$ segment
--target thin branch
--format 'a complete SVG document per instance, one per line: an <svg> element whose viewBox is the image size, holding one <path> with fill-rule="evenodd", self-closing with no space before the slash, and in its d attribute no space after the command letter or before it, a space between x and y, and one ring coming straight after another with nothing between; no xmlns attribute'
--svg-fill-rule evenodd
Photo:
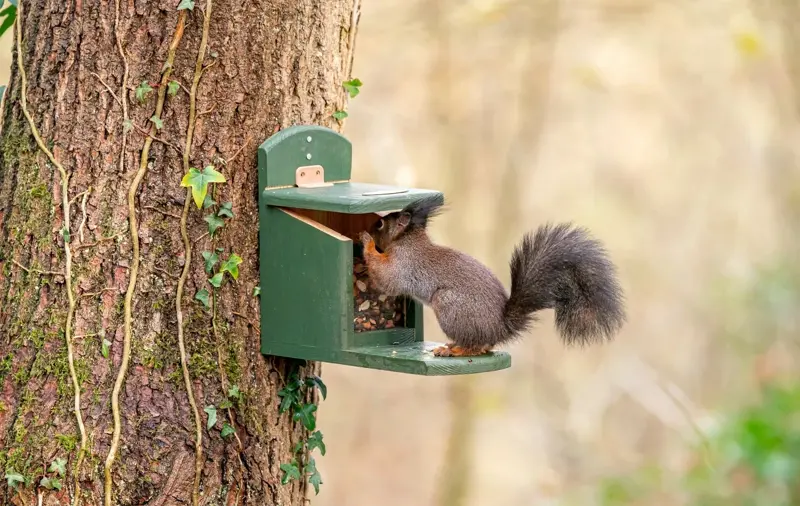
<svg viewBox="0 0 800 506"><path fill-rule="evenodd" d="M153 133L147 131L141 127L133 123L131 124L137 131L143 135L168 146L175 150L179 155L182 155L182 151L180 147L173 143L165 139L158 137Z"/></svg>
<svg viewBox="0 0 800 506"><path fill-rule="evenodd" d="M166 216L174 218L180 220L181 216L160 209L154 206L142 206L143 209L146 209L154 211Z"/></svg>
<svg viewBox="0 0 800 506"><path fill-rule="evenodd" d="M87 248L93 247L105 242L117 239L117 238L122 237L123 234L118 234L111 236L102 238L94 242L86 244L80 244L75 247L76 251Z"/></svg>
<svg viewBox="0 0 800 506"><path fill-rule="evenodd" d="M153 270L175 280L179 279L179 275L177 275L165 269L155 266L153 266Z"/></svg>
<svg viewBox="0 0 800 506"><path fill-rule="evenodd" d="M117 291L117 289L108 287L96 292L87 293L81 294L82 299L83 298L87 298L99 296L106 292L110 292Z"/></svg>
<svg viewBox="0 0 800 506"><path fill-rule="evenodd" d="M83 233L84 227L87 217L86 208L87 202L89 195L89 189L84 194L81 205L82 215L82 219L79 226L79 232L80 242L83 243L84 239L84 235Z"/></svg>
<svg viewBox="0 0 800 506"><path fill-rule="evenodd" d="M90 72L91 75L97 78L100 82L107 90L121 107L123 106L122 102L112 89L102 80L99 75L93 72Z"/></svg>
<svg viewBox="0 0 800 506"><path fill-rule="evenodd" d="M28 268L23 265L15 260L12 259L11 262L21 269L27 274L35 273L44 275L63 276L65 272L53 271L47 271L34 268Z"/></svg>
<svg viewBox="0 0 800 506"><path fill-rule="evenodd" d="M251 137L248 133L248 135L244 143L240 147L231 157L226 160L225 161L225 165L227 165L233 161L244 149L250 142L251 141Z"/></svg>

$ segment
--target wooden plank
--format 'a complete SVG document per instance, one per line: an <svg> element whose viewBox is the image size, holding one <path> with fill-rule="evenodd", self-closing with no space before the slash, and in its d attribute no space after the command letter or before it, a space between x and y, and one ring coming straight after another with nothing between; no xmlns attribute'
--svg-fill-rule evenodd
<svg viewBox="0 0 800 506"><path fill-rule="evenodd" d="M262 190L262 199L265 204L273 206L319 210L350 214L362 214L398 210L410 203L424 196L437 195L443 202L443 193L433 190L400 188L392 186L363 183L346 182L335 184L329 187L315 188L298 188L298 187ZM391 191L396 189L408 190L403 193L392 193L380 195L369 195L369 193L379 191Z"/></svg>

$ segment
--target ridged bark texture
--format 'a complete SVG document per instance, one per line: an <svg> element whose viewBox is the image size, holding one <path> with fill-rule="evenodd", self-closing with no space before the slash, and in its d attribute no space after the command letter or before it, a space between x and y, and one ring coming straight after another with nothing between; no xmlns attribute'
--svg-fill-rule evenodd
<svg viewBox="0 0 800 506"><path fill-rule="evenodd" d="M182 302L189 367L203 426L204 463L201 479L201 504L303 505L308 486L297 482L282 487L280 464L292 460L292 447L303 434L303 428L278 412L278 392L292 364L259 354L258 272L256 147L277 130L300 123L341 128L330 114L344 107L346 98L341 83L349 78L354 37L354 0L265 0L249 2L215 1L203 74L197 94L197 120L190 160L193 167L215 166L228 180L214 189L216 202L232 202L235 215L211 240L203 212L192 205L187 225L194 252ZM72 335L89 448L78 475L84 504L102 504L104 464L112 434L111 391L122 360L124 298L133 257L126 199L156 105L157 88L178 19L177 1L122 0L118 28L129 66L128 89L122 92L123 61L116 47L114 1L24 0L22 54L28 82L28 108L44 140L70 174L72 272L77 307ZM35 504L38 492L43 494L43 504L70 504L74 492L72 474L80 439L74 413L64 334L68 303L65 287L61 187L57 172L36 145L20 106L20 79L15 69L5 99L0 145L0 471L12 469L36 481L13 490L2 483L0 504ZM179 225L186 189L180 186L189 97L203 25L202 0L186 19L171 77L183 86L175 96L167 96L160 129L149 153L148 169L136 198L141 258L132 307L132 356L120 400L122 427L120 449L113 468L114 504L190 504L194 477L194 421L183 380L178 349L175 298L177 281L186 258ZM223 284L216 303L217 337L213 333L211 312L193 297L202 287L211 290L200 253L222 247L221 260L234 252L243 258L238 281ZM240 455L235 437L221 438L220 430L229 417L219 408L217 425L208 431L203 407L224 401L221 374L242 391L243 401L233 409L236 430L244 448ZM56 458L69 460L62 491L36 490L45 468ZM119 100L127 100L133 127L128 130L122 171L123 112ZM145 80L155 89L141 102L134 91ZM107 359L103 354L103 340L111 342ZM311 363L302 370L311 373L320 366Z"/></svg>

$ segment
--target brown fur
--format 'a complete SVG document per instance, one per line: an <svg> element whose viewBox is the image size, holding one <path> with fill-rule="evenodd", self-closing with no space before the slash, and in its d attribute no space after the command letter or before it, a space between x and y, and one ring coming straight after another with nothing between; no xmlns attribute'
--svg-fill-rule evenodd
<svg viewBox="0 0 800 506"><path fill-rule="evenodd" d="M442 203L434 198L424 198L382 219L361 236L369 275L376 287L388 295L405 295L413 297L433 309L442 330L453 343L434 351L438 356L470 356L483 354L499 344L508 342L526 330L538 311L552 307L556 312L556 325L566 343L585 343L612 338L625 321L622 293L615 276L616 272L600 243L590 238L585 230L566 224L541 226L534 235L528 234L514 252L511 263L512 284L510 297L496 275L475 259L454 249L432 243L426 232L428 220L440 210Z"/></svg>

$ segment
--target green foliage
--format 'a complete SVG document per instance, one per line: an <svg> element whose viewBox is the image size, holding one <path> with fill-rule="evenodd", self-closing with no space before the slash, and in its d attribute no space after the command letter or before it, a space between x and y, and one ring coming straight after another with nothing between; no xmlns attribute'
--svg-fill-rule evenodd
<svg viewBox="0 0 800 506"><path fill-rule="evenodd" d="M40 486L41 486L49 490L61 490L62 486L60 480L56 478L43 477L40 482Z"/></svg>
<svg viewBox="0 0 800 506"><path fill-rule="evenodd" d="M348 117L349 116L347 112L343 111L339 110L341 111L335 111L332 115L333 118L338 120L342 120Z"/></svg>
<svg viewBox="0 0 800 506"><path fill-rule="evenodd" d="M208 192L208 185L211 183L222 183L226 182L226 178L222 174L215 170L213 166L210 165L205 167L202 171L195 168L190 168L189 172L184 176L181 182L181 187L191 187L193 198L198 209L201 208Z"/></svg>
<svg viewBox="0 0 800 506"><path fill-rule="evenodd" d="M159 130L163 128L163 122L160 118L155 115L153 115L150 119L150 120L155 126L157 130Z"/></svg>
<svg viewBox="0 0 800 506"><path fill-rule="evenodd" d="M233 279L238 279L239 273L238 267L242 262L242 258L233 252L226 261L221 265L220 273L229 273Z"/></svg>
<svg viewBox="0 0 800 506"><path fill-rule="evenodd" d="M217 411L215 405L209 405L204 408L204 411L208 414L207 429L210 430L216 424L217 420Z"/></svg>
<svg viewBox="0 0 800 506"><path fill-rule="evenodd" d="M760 403L725 417L721 426L708 437L705 448L698 448L696 463L677 476L664 475L647 467L623 477L616 477L603 481L599 491L602 506L620 506L632 504L664 504L664 482L670 484L669 488L688 500L684 503L697 506L792 506L800 503L800 400L800 383L792 386L769 386L764 389Z"/></svg>
<svg viewBox="0 0 800 506"><path fill-rule="evenodd" d="M179 90L180 86L178 82L174 80L171 80L168 84L168 90L167 92L169 96L175 96Z"/></svg>
<svg viewBox="0 0 800 506"><path fill-rule="evenodd" d="M229 389L228 393L228 397L233 399L240 400L241 400L241 393L238 385L233 384Z"/></svg>
<svg viewBox="0 0 800 506"><path fill-rule="evenodd" d="M297 461L293 460L290 464L280 464L280 470L284 471L284 475L281 480L282 485L288 484L292 480L301 478L299 467Z"/></svg>
<svg viewBox="0 0 800 506"><path fill-rule="evenodd" d="M16 472L12 469L8 469L5 474L5 478L7 482L8 487L13 488L17 488L17 485L26 483L25 477L21 474Z"/></svg>
<svg viewBox="0 0 800 506"><path fill-rule="evenodd" d="M108 340L107 339L103 339L101 347L101 353L104 358L108 358L109 357L109 353L110 347L112 343Z"/></svg>
<svg viewBox="0 0 800 506"><path fill-rule="evenodd" d="M227 423L224 423L221 433L221 437L225 438L235 433L235 431L231 425Z"/></svg>
<svg viewBox="0 0 800 506"><path fill-rule="evenodd" d="M0 11L0 19L2 19L2 22L0 22L0 37L4 34L13 26L16 19L17 13L17 4L16 0L14 0L9 3L13 4ZM2 6L1 2L0 6Z"/></svg>
<svg viewBox="0 0 800 506"><path fill-rule="evenodd" d="M206 221L208 225L208 230L210 235L214 235L215 232L224 225L224 221L214 214L210 214L204 217L204 221Z"/></svg>
<svg viewBox="0 0 800 506"><path fill-rule="evenodd" d="M261 288L258 286L257 286L253 288L253 296L256 297L260 296L261 292Z"/></svg>
<svg viewBox="0 0 800 506"><path fill-rule="evenodd" d="M194 8L195 4L194 0L181 0L177 8L177 10L188 10L192 11Z"/></svg>
<svg viewBox="0 0 800 506"><path fill-rule="evenodd" d="M206 273L211 273L215 265L219 262L219 258L217 254L218 253L205 251L201 254L204 261L204 266Z"/></svg>
<svg viewBox="0 0 800 506"><path fill-rule="evenodd" d="M216 288L222 287L221 286L223 279L224 273L220 272L217 272L213 277L208 280L211 285Z"/></svg>
<svg viewBox="0 0 800 506"><path fill-rule="evenodd" d="M137 87L135 91L135 95L137 100L142 103L146 100L149 94L153 92L153 89L147 81L142 81Z"/></svg>
<svg viewBox="0 0 800 506"><path fill-rule="evenodd" d="M301 423L307 431L312 433L297 443L293 448L294 452L300 459L294 458L291 463L280 465L284 473L282 480L283 485L294 479L307 478L317 494L322 481L314 460L310 455L317 448L324 457L326 449L322 433L316 429L316 417L317 405L313 403L306 403L305 400L309 392L309 388L317 387L326 394L327 389L321 378L314 376L301 379L296 369L290 374L288 382L278 393L281 398L279 409L281 414L291 411L292 419Z"/></svg>
<svg viewBox="0 0 800 506"><path fill-rule="evenodd" d="M56 458L51 464L48 470L50 472L56 472L59 476L64 477L66 472L66 466L67 462L66 459L60 458Z"/></svg>
<svg viewBox="0 0 800 506"><path fill-rule="evenodd" d="M220 209L217 214L217 216L221 217L234 218L235 216L232 210L232 202L226 202L221 205Z"/></svg>
<svg viewBox="0 0 800 506"><path fill-rule="evenodd" d="M359 79L355 78L348 81L346 81L342 84L344 88L349 94L351 98L355 98L360 92L360 88L363 83Z"/></svg>
<svg viewBox="0 0 800 506"><path fill-rule="evenodd" d="M202 303L205 308L210 308L210 298L209 300L210 295L208 291L204 288L196 292L195 298Z"/></svg>

